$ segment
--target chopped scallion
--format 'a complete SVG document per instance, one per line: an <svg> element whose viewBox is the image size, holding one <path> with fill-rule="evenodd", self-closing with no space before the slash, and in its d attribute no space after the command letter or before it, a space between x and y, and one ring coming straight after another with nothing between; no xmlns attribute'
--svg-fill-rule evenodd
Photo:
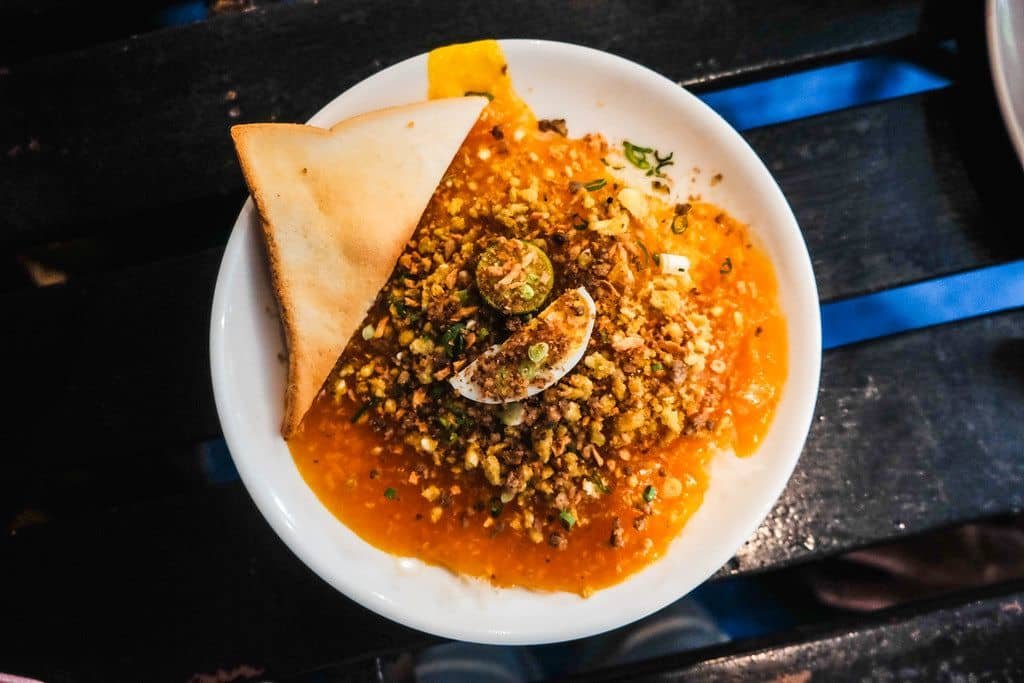
<svg viewBox="0 0 1024 683"><path fill-rule="evenodd" d="M655 151L651 148L640 147L624 140L623 143L625 157L632 165L643 170L651 169L651 164L646 155Z"/></svg>
<svg viewBox="0 0 1024 683"><path fill-rule="evenodd" d="M354 424L358 422L368 410L375 406L380 400L376 398L372 398L362 405L356 412L350 420Z"/></svg>
<svg viewBox="0 0 1024 683"><path fill-rule="evenodd" d="M388 487L384 492L385 498L389 500L393 500L397 498L397 493L394 488Z"/></svg>
<svg viewBox="0 0 1024 683"><path fill-rule="evenodd" d="M674 161L672 161L675 152L671 152L665 157L661 157L655 149L653 153L656 161L655 166L648 171L646 175L650 176L665 177L662 169L670 165L674 165Z"/></svg>
<svg viewBox="0 0 1024 683"><path fill-rule="evenodd" d="M560 512L559 517L569 530L576 524L576 518L568 510L564 510Z"/></svg>
<svg viewBox="0 0 1024 683"><path fill-rule="evenodd" d="M644 255L645 259L644 264L644 268L648 265L654 260L645 244L641 241L637 239L637 243Z"/></svg>
<svg viewBox="0 0 1024 683"><path fill-rule="evenodd" d="M643 493L643 497L645 501L649 503L653 501L657 496L657 492L656 488L652 485L648 485L645 489Z"/></svg>

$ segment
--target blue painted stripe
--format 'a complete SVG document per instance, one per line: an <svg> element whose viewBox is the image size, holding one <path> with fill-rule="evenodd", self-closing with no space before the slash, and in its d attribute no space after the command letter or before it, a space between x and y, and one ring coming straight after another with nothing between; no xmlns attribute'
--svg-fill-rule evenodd
<svg viewBox="0 0 1024 683"><path fill-rule="evenodd" d="M209 16L209 11L205 2L198 0L183 2L167 6L159 10L156 15L156 22L162 26L172 26L192 23L204 20Z"/></svg>
<svg viewBox="0 0 1024 683"><path fill-rule="evenodd" d="M907 331L1017 308L1024 307L1024 260L980 269L821 305L823 348L827 349Z"/></svg>
<svg viewBox="0 0 1024 683"><path fill-rule="evenodd" d="M737 129L742 130L788 121L946 87L951 81L924 68L906 61L889 57L873 57L805 71L746 85L705 93L698 96Z"/></svg>

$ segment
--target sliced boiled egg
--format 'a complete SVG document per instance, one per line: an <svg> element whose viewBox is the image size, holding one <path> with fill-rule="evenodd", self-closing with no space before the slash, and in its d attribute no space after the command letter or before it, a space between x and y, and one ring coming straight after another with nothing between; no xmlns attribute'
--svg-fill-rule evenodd
<svg viewBox="0 0 1024 683"><path fill-rule="evenodd" d="M585 288L581 287L563 293L521 329L499 345L491 347L449 380L457 392L468 399L481 403L502 404L519 401L544 391L570 372L583 357L591 336L596 316L596 305Z"/></svg>
<svg viewBox="0 0 1024 683"><path fill-rule="evenodd" d="M662 253L657 256L661 267L661 272L667 274L677 274L686 273L691 268L691 262L686 256L666 253Z"/></svg>

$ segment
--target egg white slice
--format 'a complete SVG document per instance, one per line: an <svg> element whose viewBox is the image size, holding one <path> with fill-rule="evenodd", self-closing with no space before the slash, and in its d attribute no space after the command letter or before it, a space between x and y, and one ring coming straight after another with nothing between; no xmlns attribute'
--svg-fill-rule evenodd
<svg viewBox="0 0 1024 683"><path fill-rule="evenodd" d="M491 404L503 404L519 401L542 392L556 383L572 370L583 357L591 337L596 316L596 304L584 287L572 291L578 292L587 307L586 317L587 321L581 335L577 333L571 341L569 347L562 357L541 370L528 381L522 390L511 395L498 398L486 395L477 381L476 374L477 365L482 360L493 356L520 335L528 335L530 331L529 326L516 333L502 344L493 346L451 378L449 382L460 395L477 402ZM549 313L562 297L558 298L537 316L542 318Z"/></svg>

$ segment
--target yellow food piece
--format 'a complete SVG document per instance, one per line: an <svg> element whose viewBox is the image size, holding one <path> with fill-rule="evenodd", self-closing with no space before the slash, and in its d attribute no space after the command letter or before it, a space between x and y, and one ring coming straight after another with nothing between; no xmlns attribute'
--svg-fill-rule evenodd
<svg viewBox="0 0 1024 683"><path fill-rule="evenodd" d="M500 95L514 95L503 52L495 40L483 40L474 42L450 45L432 50L428 56L428 77L429 83L428 98L433 99L464 96L469 93L489 93L496 98Z"/></svg>
<svg viewBox="0 0 1024 683"><path fill-rule="evenodd" d="M514 90L505 56L497 41L490 39L473 42L450 45L432 50L428 55L428 99L459 97L475 94L487 94L492 100L485 110L485 120L503 124L507 134L515 139L515 133L535 128L536 120L532 112Z"/></svg>

